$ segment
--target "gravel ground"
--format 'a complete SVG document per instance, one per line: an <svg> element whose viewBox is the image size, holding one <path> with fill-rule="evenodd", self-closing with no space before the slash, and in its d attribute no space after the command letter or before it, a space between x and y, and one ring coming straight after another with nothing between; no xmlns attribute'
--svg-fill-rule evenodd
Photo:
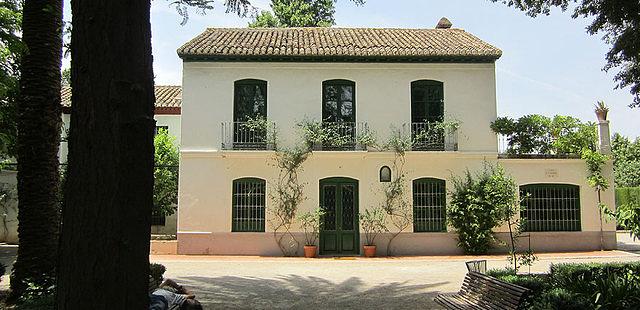
<svg viewBox="0 0 640 310"><path fill-rule="evenodd" d="M166 277L173 278L193 291L206 309L417 309L443 309L433 302L434 297L441 292L454 292L459 289L466 272L465 262L479 257L419 257L364 259L335 259L331 258L315 259L292 258L235 257L163 256L153 256L151 260L164 264L167 268ZM549 254L540 254L540 260L531 268L532 272L546 272L551 263L578 262L639 261L640 255L619 251ZM506 267L505 256L487 256L488 268Z"/></svg>

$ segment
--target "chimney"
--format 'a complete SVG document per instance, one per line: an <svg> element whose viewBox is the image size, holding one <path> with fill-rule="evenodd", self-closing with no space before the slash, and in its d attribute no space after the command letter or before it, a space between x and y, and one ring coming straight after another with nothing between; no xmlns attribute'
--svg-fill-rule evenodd
<svg viewBox="0 0 640 310"><path fill-rule="evenodd" d="M610 129L609 124L611 123L607 120L599 120L598 123L599 148L600 153L606 155L611 155L611 142Z"/></svg>
<svg viewBox="0 0 640 310"><path fill-rule="evenodd" d="M436 29L449 29L452 27L452 23L446 17L442 17L439 21L437 25L436 24Z"/></svg>

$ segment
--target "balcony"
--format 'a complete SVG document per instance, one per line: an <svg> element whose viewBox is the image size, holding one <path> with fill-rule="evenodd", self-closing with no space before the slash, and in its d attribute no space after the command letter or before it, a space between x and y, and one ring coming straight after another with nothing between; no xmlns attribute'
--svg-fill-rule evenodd
<svg viewBox="0 0 640 310"><path fill-rule="evenodd" d="M345 151L366 150L366 146L361 143L364 136L369 133L368 123L364 122L326 122L324 121L319 124L319 128L313 132L309 143L311 143L314 151Z"/></svg>
<svg viewBox="0 0 640 310"><path fill-rule="evenodd" d="M222 135L221 139L223 150L273 150L275 147L275 138L273 134L275 131L275 123L264 120L265 121L233 122L223 122L221 131Z"/></svg>
<svg viewBox="0 0 640 310"><path fill-rule="evenodd" d="M445 123L439 122L423 122L419 123L410 123L412 151L458 151L458 137L457 126L449 126Z"/></svg>

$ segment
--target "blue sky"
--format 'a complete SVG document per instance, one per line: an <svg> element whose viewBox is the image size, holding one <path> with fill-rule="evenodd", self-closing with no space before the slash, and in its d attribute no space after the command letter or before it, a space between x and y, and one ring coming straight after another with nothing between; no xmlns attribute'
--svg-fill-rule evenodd
<svg viewBox="0 0 640 310"><path fill-rule="evenodd" d="M589 36L584 29L588 22L584 19L571 19L569 13L556 11L550 16L541 16L534 19L517 10L485 0L368 0L364 6L358 6L347 0L339 0L336 9L336 27L382 27L433 28L441 17L446 16L452 21L455 28L462 28L503 50L503 57L496 63L498 112L500 116L518 116L535 113L551 116L557 114L574 116L586 120L594 120L593 105L598 100L604 100L610 107L611 132L619 132L628 136L640 136L640 109L631 109L627 107L632 98L627 89L614 90L613 71L606 73L600 69L605 65L604 56L609 47L597 36ZM199 16L193 10L186 26L180 26L181 18L167 0L154 0L152 4L152 38L155 79L157 85L181 85L181 62L175 53L178 47L201 32L207 27L245 27L250 19L227 14L221 0L217 0L215 9ZM268 10L269 0L252 0L253 5ZM69 19L69 2L65 0L65 19Z"/></svg>

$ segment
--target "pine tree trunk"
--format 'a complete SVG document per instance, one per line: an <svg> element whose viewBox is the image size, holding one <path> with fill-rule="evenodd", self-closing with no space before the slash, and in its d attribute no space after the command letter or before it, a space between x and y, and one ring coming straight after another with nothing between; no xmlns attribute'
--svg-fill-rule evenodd
<svg viewBox="0 0 640 310"><path fill-rule="evenodd" d="M18 171L17 177L18 201L18 234L20 242L17 259L14 265L11 283L13 298L20 296L29 282L44 289L54 283L57 254L59 218L59 164L58 153L60 141L61 109L60 105L62 41L61 31L62 25L62 0L25 0L23 8L23 41L27 48L21 63L20 93L18 101L18 140L17 149Z"/></svg>
<svg viewBox="0 0 640 310"><path fill-rule="evenodd" d="M71 47L72 55L72 104L69 146L69 161L67 182L65 187L57 298L57 309L148 309L148 283L150 224L153 182L153 164L154 104L150 17L150 2L126 0L73 0L72 5L73 23Z"/></svg>

